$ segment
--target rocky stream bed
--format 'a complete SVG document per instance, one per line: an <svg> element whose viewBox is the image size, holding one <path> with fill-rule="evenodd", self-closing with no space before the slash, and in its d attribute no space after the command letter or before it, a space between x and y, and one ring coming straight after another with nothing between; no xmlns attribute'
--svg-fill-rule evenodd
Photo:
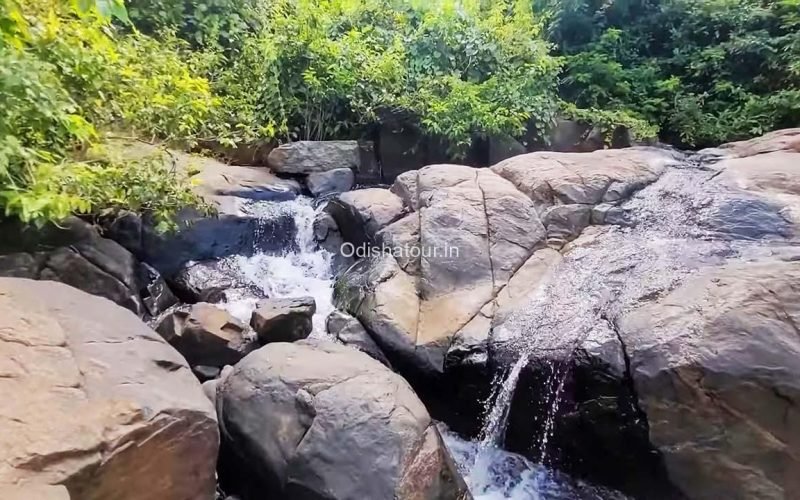
<svg viewBox="0 0 800 500"><path fill-rule="evenodd" d="M179 168L198 170L198 192L220 212L212 218L187 210L178 233L163 235L136 214L117 214L92 222L72 218L60 227L31 229L4 222L0 247L0 380L6 403L0 411L0 499L319 500L592 499L800 499L800 128L694 153L648 146L580 153L537 152L513 156L487 168L441 164L400 173L390 186L366 185L363 147L354 141L293 143L273 150L268 168L235 166L175 153ZM343 245L404 249L357 258L341 255ZM130 154L146 154L149 146L130 146Z"/></svg>

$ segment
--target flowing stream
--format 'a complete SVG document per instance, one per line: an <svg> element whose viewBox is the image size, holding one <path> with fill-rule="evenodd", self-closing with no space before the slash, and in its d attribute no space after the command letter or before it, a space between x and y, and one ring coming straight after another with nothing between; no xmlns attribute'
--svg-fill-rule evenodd
<svg viewBox="0 0 800 500"><path fill-rule="evenodd" d="M221 260L218 266L239 286L228 293L227 302L220 304L234 316L247 323L260 295L272 298L284 298L308 296L313 297L316 303L316 312L314 316L312 337L326 336L325 320L334 308L332 302L333 282L331 253L318 247L313 235L313 222L321 207L315 207L311 198L301 196L289 201L243 201L239 208L241 215L250 216L266 220L287 217L291 218L296 229L294 239L282 253L259 252L251 256L234 255ZM260 292L257 296L252 290Z"/></svg>
<svg viewBox="0 0 800 500"><path fill-rule="evenodd" d="M516 361L496 380L480 438L475 442L466 442L450 434L445 437L477 500L511 499L620 498L618 493L591 487L571 480L548 469L551 453L558 453L548 445L556 428L556 418L572 356L578 347L616 337L612 323L624 313L669 291L699 269L732 260L748 260L770 252L769 241L786 235L786 223L774 207L741 192L733 192L713 181L716 172L702 165L689 163L666 170L659 180L640 191L620 206L614 225L586 229L580 244L572 245L549 279L529 298L529 302L492 333L494 342L517 354ZM536 464L502 450L510 407L521 372L534 354L546 360L549 376L544 389L545 399L539 402L543 419L536 427L542 429L534 447L540 451Z"/></svg>

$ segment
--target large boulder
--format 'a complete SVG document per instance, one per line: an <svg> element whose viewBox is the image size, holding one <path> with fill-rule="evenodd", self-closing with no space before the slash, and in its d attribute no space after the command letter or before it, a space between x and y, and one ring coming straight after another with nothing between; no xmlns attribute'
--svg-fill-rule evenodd
<svg viewBox="0 0 800 500"><path fill-rule="evenodd" d="M797 326L800 322L800 261L774 261L732 264L691 279L664 298L626 315L620 323L620 334L626 345L632 375L640 406L647 418L651 442L661 451L671 480L688 498L704 499L795 498L800 496L800 480L796 473L800 468L800 415L796 410L800 402L800 338Z"/></svg>
<svg viewBox="0 0 800 500"><path fill-rule="evenodd" d="M254 334L245 324L234 318L226 311L206 302L179 307L165 314L156 325L156 331L180 353L192 367L200 366L221 368L227 365L233 365L256 347Z"/></svg>
<svg viewBox="0 0 800 500"><path fill-rule="evenodd" d="M215 467L219 438L214 411L182 357L134 315L103 298L95 297L63 284L12 278L0 278L0 385L5 398L0 421L0 484L64 484L73 499L90 500L141 500L155 498L186 499L213 499L215 488Z"/></svg>
<svg viewBox="0 0 800 500"><path fill-rule="evenodd" d="M229 461L223 469L223 486L228 478L225 474L235 470L252 481L250 489L238 492L246 500L265 498L265 494L277 497L329 500L391 499L452 499L469 498L463 483L452 466L447 452L425 407L402 378L365 354L351 348L327 342L306 340L293 343L274 343L256 351L240 362L217 388L217 407Z"/></svg>
<svg viewBox="0 0 800 500"><path fill-rule="evenodd" d="M530 197L537 207L545 207L557 204L583 204L594 205L604 202L616 202L625 198L633 192L658 179L668 164L676 164L679 154L653 148L629 148L616 150L603 150L590 153L561 153L539 152L516 156L492 166L491 170L511 182L520 190Z"/></svg>
<svg viewBox="0 0 800 500"><path fill-rule="evenodd" d="M360 164L360 149L357 141L298 141L281 145L271 151L268 158L268 162L271 169L276 172L286 174L310 174L316 172L324 172L341 168L358 169Z"/></svg>
<svg viewBox="0 0 800 500"><path fill-rule="evenodd" d="M5 221L0 224L0 232L8 236L0 248L0 276L59 281L70 285L89 293L109 299L143 317L156 315L177 302L166 283L156 270L145 264L139 262L133 254L114 241L101 237L95 227L72 216L58 226L49 225L42 228L24 227L16 221Z"/></svg>
<svg viewBox="0 0 800 500"><path fill-rule="evenodd" d="M369 188L343 193L331 200L327 205L325 209L334 219L344 239L357 246L375 242L375 237L378 231L401 217L404 209L402 200L387 189L377 188Z"/></svg>

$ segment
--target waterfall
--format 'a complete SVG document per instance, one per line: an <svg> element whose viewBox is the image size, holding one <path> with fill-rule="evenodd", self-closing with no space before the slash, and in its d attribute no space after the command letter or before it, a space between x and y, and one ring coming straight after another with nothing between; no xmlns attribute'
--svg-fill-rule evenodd
<svg viewBox="0 0 800 500"><path fill-rule="evenodd" d="M466 443L451 435L447 440L465 462L461 463L467 481L478 499L576 498L551 492L556 477L544 472L552 457L551 440L557 430L557 417L573 356L581 347L616 335L610 326L620 315L674 288L687 276L702 268L735 259L747 260L769 252L769 236L781 237L781 217L775 219L775 232L767 234L753 234L750 227L738 227L730 221L740 218L741 211L751 209L760 216L764 202L713 183L714 172L699 165L686 164L669 168L657 181L641 190L619 206L621 211L615 225L586 229L579 245L572 245L544 284L529 298L528 303L492 332L493 345L502 347L515 356L510 368L496 380L479 442ZM499 447L503 444L512 401L521 375L534 355L550 372L544 388L543 417L535 444L540 449L537 465L517 457L512 460ZM607 492L596 498L611 498Z"/></svg>
<svg viewBox="0 0 800 500"><path fill-rule="evenodd" d="M289 201L242 201L239 208L241 215L267 220L282 217L291 217L296 229L294 238L281 253L260 252L250 256L236 255L225 258L220 263L220 268L226 269L238 284L244 285L229 293L227 302L220 305L242 321L249 322L250 316L259 298L248 291L254 287L266 297L275 298L310 296L316 301L316 312L314 316L312 337L326 336L325 319L334 309L332 298L333 288L332 253L318 247L313 235L313 222L321 207L315 207L312 198L301 196Z"/></svg>

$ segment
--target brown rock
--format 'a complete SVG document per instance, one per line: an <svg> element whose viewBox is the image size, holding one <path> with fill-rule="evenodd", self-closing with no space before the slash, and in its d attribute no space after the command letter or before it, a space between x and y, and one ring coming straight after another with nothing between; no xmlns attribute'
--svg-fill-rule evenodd
<svg viewBox="0 0 800 500"><path fill-rule="evenodd" d="M317 307L312 297L300 297L298 298L283 298L265 299L259 302L252 314L250 323L257 335L259 341L262 345L272 342L292 342L306 338L311 332L313 327L312 319Z"/></svg>
<svg viewBox="0 0 800 500"><path fill-rule="evenodd" d="M232 365L237 362L255 347L254 334L248 327L224 310L207 303L199 303L178 308L160 319L156 331L176 349L180 352L191 366L201 365L220 368L226 365Z"/></svg>
<svg viewBox="0 0 800 500"><path fill-rule="evenodd" d="M0 483L25 484L34 482L65 485L73 498L84 500L199 499L213 499L215 487L215 465L219 438L214 411L181 356L135 316L107 300L89 295L63 284L0 277L0 391L5 397L0 422Z"/></svg>
<svg viewBox="0 0 800 500"><path fill-rule="evenodd" d="M626 197L634 191L658 179L667 164L675 160L665 151L643 148L629 148L616 150L603 150L590 153L561 153L539 152L516 156L493 166L491 170L511 182L521 191L530 197L538 208L559 204L594 204L617 201Z"/></svg>

